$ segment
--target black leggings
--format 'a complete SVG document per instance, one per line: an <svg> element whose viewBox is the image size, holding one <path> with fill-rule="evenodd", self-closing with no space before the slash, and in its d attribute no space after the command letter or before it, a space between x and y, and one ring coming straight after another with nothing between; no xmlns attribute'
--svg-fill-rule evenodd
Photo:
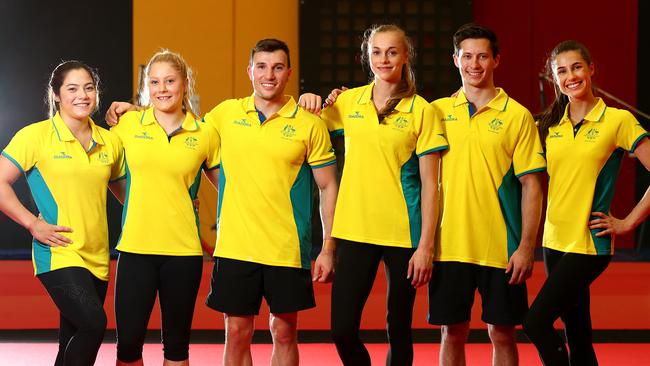
<svg viewBox="0 0 650 366"><path fill-rule="evenodd" d="M544 258L546 270L548 277L533 303L523 323L524 330L537 349L544 364L556 366L569 365L598 365L592 342L592 331L590 313L590 301L589 286L607 267L611 259L610 255L591 255L568 253L544 248ZM552 327L558 316L562 319L570 352L568 352L563 340Z"/></svg>
<svg viewBox="0 0 650 366"><path fill-rule="evenodd" d="M117 359L123 362L134 362L142 358L142 351L149 319L158 293L160 302L164 358L171 361L182 361L188 359L191 326L194 309L202 272L202 256L176 256L146 255L121 252L119 256L115 290L115 308L117 335Z"/></svg>
<svg viewBox="0 0 650 366"><path fill-rule="evenodd" d="M103 305L107 290L108 282L98 279L87 269L80 267L67 267L38 275L38 278L44 286L60 312L59 345L55 366L71 365L80 366L88 366L93 365L104 336L107 320Z"/></svg>
<svg viewBox="0 0 650 366"><path fill-rule="evenodd" d="M336 271L332 289L331 320L332 334L339 356L345 365L362 366L371 365L370 357L366 348L359 338L360 323L363 309L373 285L379 263L383 259L388 283L387 304L387 326L389 346L387 365L411 365L413 360L413 345L411 327L413 307L416 291L407 277L408 263L415 249L383 246L339 240Z"/></svg>

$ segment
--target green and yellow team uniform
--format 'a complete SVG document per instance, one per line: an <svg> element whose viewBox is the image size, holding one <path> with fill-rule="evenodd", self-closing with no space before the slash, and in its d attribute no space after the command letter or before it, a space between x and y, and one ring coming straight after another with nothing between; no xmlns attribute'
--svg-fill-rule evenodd
<svg viewBox="0 0 650 366"><path fill-rule="evenodd" d="M142 111L127 112L112 130L120 137L124 146L126 167L126 193L122 221L122 233L117 247L118 251L141 254L184 256L202 255L197 216L193 204L198 192L202 169L212 169L218 166L218 136L212 127L197 119L188 111L180 127L169 136L156 121L152 107Z"/></svg>
<svg viewBox="0 0 650 366"><path fill-rule="evenodd" d="M628 111L606 106L601 98L593 108L585 117L574 137L574 128L568 116L568 105L562 118L558 124L550 127L546 142L546 152L549 178L548 201L543 240L543 246L559 251L593 255L612 255L614 250L614 239L610 236L596 237L597 233L603 229L588 229L591 212L602 212L608 214L614 194L615 184L620 165L625 151L633 152L640 141L649 135Z"/></svg>
<svg viewBox="0 0 650 366"><path fill-rule="evenodd" d="M92 132L90 145L85 147L76 139L58 113L53 118L29 125L18 131L1 154L7 158L24 173L38 209L44 220L49 224L70 227L74 232L60 234L71 239L72 243L65 247L51 247L34 239L32 243L32 256L36 275L67 267L82 267L87 269L96 277L107 282L109 278L109 249L106 204L107 188L109 181L118 179L122 175L123 161L123 151L121 142L117 136L109 131L95 125L93 121L89 121Z"/></svg>
<svg viewBox="0 0 650 366"><path fill-rule="evenodd" d="M218 132L221 157L217 220L217 239L214 256L268 265L308 269L310 265L311 237L311 217L313 205L313 193L315 188L311 170L336 163L326 127L317 117L299 108L292 98L276 113L260 121L260 116L254 105L254 95L244 98L224 101L205 116L205 121L215 127Z"/></svg>
<svg viewBox="0 0 650 366"><path fill-rule="evenodd" d="M374 83L348 90L340 94L334 105L324 109L321 115L333 135L343 134L345 141L345 163L335 211L332 236L352 241L395 247L417 248L421 233L421 186L418 157L431 153L444 150L448 147L439 113L417 94L403 99L396 106L395 111L379 122L372 98Z"/></svg>
<svg viewBox="0 0 650 366"><path fill-rule="evenodd" d="M546 165L534 120L528 110L507 95L502 89L498 89L498 94L485 106L472 116L470 110L471 106L462 90L454 97L441 98L431 103L441 110L450 148L442 155L441 192L442 212L434 257L434 261L453 261L506 269L510 257L517 248L521 239L521 185L518 178L526 174L543 171Z"/></svg>

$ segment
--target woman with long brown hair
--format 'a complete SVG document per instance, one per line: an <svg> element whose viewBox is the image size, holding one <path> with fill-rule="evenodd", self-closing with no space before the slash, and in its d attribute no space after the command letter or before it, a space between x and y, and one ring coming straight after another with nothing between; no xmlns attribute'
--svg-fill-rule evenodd
<svg viewBox="0 0 650 366"><path fill-rule="evenodd" d="M560 43L552 50L547 62L547 70L553 78L556 95L555 101L538 119L540 134L545 146L549 177L548 202L543 241L545 265L548 277L533 303L524 322L524 330L537 348L545 365L597 365L591 337L590 298L589 285L606 269L612 257L615 237L631 231L650 214L650 190L624 219L617 219L609 213L618 170L625 151L633 152L644 166L650 171L650 143L647 133L629 111L608 107L603 100L594 95L592 80L595 68L588 49L579 42L568 40ZM563 320L569 348L552 327L557 317Z"/></svg>

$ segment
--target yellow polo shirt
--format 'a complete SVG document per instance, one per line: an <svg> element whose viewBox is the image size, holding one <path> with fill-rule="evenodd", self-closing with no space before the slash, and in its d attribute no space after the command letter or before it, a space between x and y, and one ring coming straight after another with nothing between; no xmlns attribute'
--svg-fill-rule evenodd
<svg viewBox="0 0 650 366"><path fill-rule="evenodd" d="M534 120L528 110L507 95L501 88L498 93L486 106L470 117L469 104L462 89L456 97L441 98L431 103L441 109L450 149L442 155L441 192L442 212L434 257L435 261L454 261L506 269L510 257L517 248L521 239L521 185L518 178L526 174L543 171L546 165Z"/></svg>
<svg viewBox="0 0 650 366"><path fill-rule="evenodd" d="M33 262L36 275L67 267L82 267L88 269L96 277L107 282L109 278L109 250L106 205L107 186L109 181L120 177L123 164L123 151L121 142L114 134L96 125L90 120L92 132L90 146L84 148L76 139L58 113L53 118L29 125L18 131L4 150L2 154L24 172L34 200L40 213L46 222L55 225L72 227L73 233L60 233L74 242L66 247L51 247L34 239L32 243Z"/></svg>
<svg viewBox="0 0 650 366"><path fill-rule="evenodd" d="M142 111L127 112L112 130L121 138L125 152L127 186L122 219L122 233L117 247L118 251L143 254L189 256L202 254L199 235L198 220L193 204L198 191L201 175L201 169L212 169L218 167L218 136L212 127L195 118L191 113L187 112L181 127L168 137L163 128L156 122L152 107Z"/></svg>
<svg viewBox="0 0 650 366"><path fill-rule="evenodd" d="M439 113L418 95L402 99L391 114L379 123L376 109L372 100L373 84L348 90L339 95L335 104L323 110L321 116L333 134L343 133L345 137L345 161L333 225L332 236L353 241L394 247L413 248L418 247L421 231L421 183L419 173L418 157L431 153L444 150L448 147Z"/></svg>
<svg viewBox="0 0 650 366"><path fill-rule="evenodd" d="M612 255L614 250L614 238L610 236L598 237L594 235L603 229L588 229L591 212L602 212L608 214L614 194L616 179L625 150L633 152L640 141L649 135L629 111L606 106L602 99L598 98L598 102L585 117L575 137L572 124L568 116L568 105L560 122L550 128L546 143L546 153L548 164L549 183L547 213L544 227L543 246L565 252L596 255Z"/></svg>
<svg viewBox="0 0 650 366"><path fill-rule="evenodd" d="M222 102L205 116L205 121L215 126L220 137L221 160L217 220L217 239L214 256L270 265L309 269L310 265L311 237L311 219L315 186L311 170L335 163L334 154L325 125L315 116L299 108L292 97L277 113L269 116L262 122L254 104L254 96L239 99L233 99Z"/></svg>

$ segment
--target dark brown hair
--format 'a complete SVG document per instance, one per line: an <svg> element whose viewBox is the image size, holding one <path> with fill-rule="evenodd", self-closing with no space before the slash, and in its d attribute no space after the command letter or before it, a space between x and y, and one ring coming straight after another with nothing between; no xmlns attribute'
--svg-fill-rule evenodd
<svg viewBox="0 0 650 366"><path fill-rule="evenodd" d="M251 50L249 64L252 65L254 55L258 52L273 52L279 50L284 51L287 57L287 67L289 68L291 67L290 56L289 48L285 42L277 39L263 39L258 41L255 46Z"/></svg>
<svg viewBox="0 0 650 366"><path fill-rule="evenodd" d="M48 113L50 118L54 116L59 110L59 102L56 101L56 97L60 95L60 90L68 73L73 70L82 69L88 72L92 80L96 90L96 99L95 108L97 109L99 105L99 76L95 70L81 61L73 60L64 61L57 65L50 75L46 95L46 102L48 109Z"/></svg>
<svg viewBox="0 0 650 366"><path fill-rule="evenodd" d="M464 24L457 30L453 36L454 51L457 56L462 42L463 40L470 39L486 39L490 42L490 46L492 53L492 57L495 58L499 53L499 49L498 40L495 32L488 28L483 26L472 23Z"/></svg>
<svg viewBox="0 0 650 366"><path fill-rule="evenodd" d="M555 96L555 100L541 113L534 117L537 121L541 141L544 145L550 127L558 124L563 116L569 101L568 97L561 92L557 82L553 82ZM579 52L584 61L591 66L592 60L589 50L581 43L574 40L564 40L554 47L547 59L545 67L545 75L555 80L553 70L557 56L562 53L570 51L575 51Z"/></svg>

